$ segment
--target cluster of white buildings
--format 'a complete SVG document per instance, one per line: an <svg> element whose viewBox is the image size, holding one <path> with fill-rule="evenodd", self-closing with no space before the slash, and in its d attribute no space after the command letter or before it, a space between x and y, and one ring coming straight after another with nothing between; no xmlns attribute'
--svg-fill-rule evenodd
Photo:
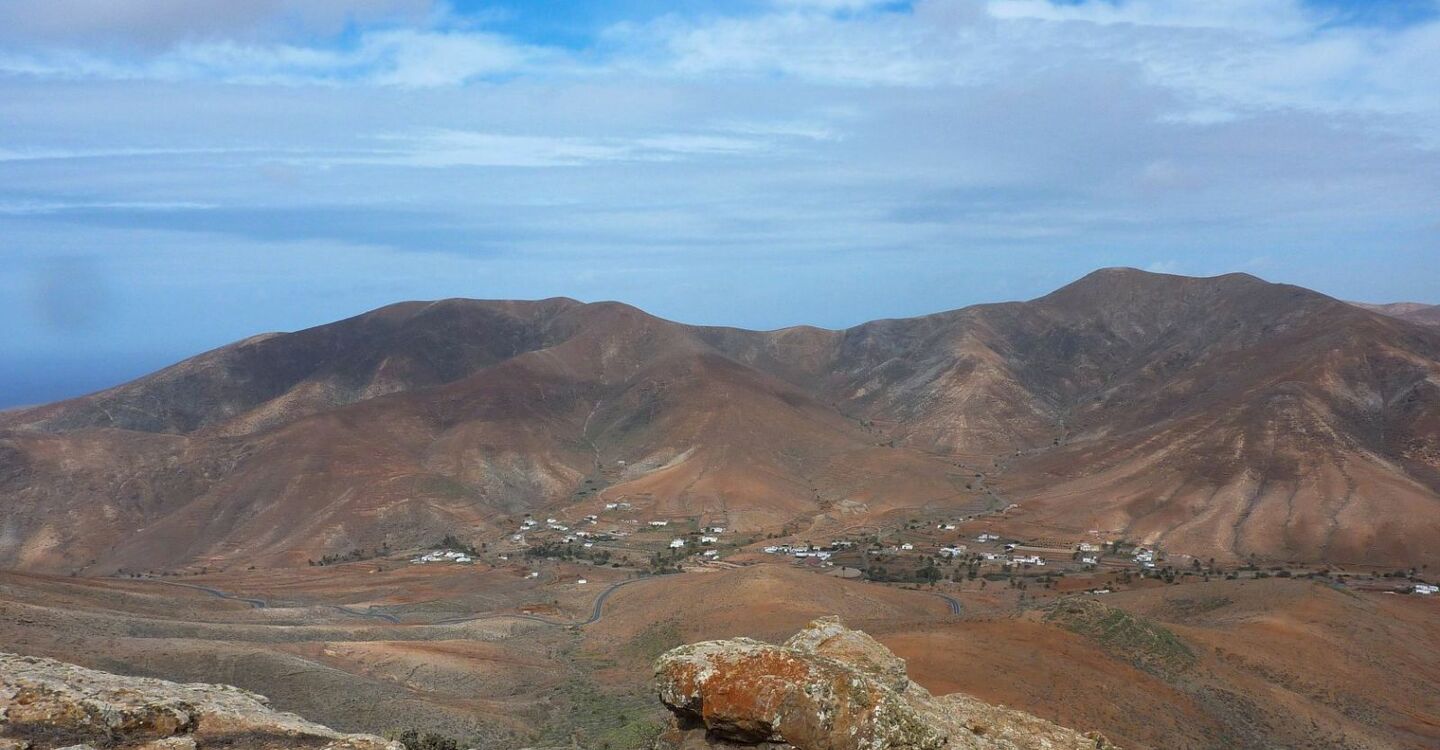
<svg viewBox="0 0 1440 750"><path fill-rule="evenodd" d="M827 560L834 554L829 550L817 549L812 546L796 547L789 545L771 545L763 548L763 552L770 554L790 555L796 558L815 558L821 560Z"/></svg>
<svg viewBox="0 0 1440 750"><path fill-rule="evenodd" d="M1156 567L1154 551L1142 547L1136 549L1133 560L1143 568L1152 569Z"/></svg>
<svg viewBox="0 0 1440 750"><path fill-rule="evenodd" d="M977 538L977 542L983 543L992 542L996 542L1000 540L999 535L991 533L981 533Z"/></svg>
<svg viewBox="0 0 1440 750"><path fill-rule="evenodd" d="M1434 595L1440 592L1440 586L1422 583L1416 583L1411 592L1418 595Z"/></svg>
<svg viewBox="0 0 1440 750"><path fill-rule="evenodd" d="M414 558L409 561L413 564L422 564L446 562L459 563L466 564L474 562L473 558L465 553L453 551L446 551L436 550Z"/></svg>

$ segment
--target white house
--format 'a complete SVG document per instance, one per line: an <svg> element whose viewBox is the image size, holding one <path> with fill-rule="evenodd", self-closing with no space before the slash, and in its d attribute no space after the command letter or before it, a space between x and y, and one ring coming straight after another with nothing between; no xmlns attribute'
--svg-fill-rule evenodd
<svg viewBox="0 0 1440 750"><path fill-rule="evenodd" d="M649 525L653 527L663 527L668 526L668 521L660 520L654 520L649 522Z"/></svg>
<svg viewBox="0 0 1440 750"><path fill-rule="evenodd" d="M900 550L914 550L914 544L906 542L900 545Z"/></svg>
<svg viewBox="0 0 1440 750"><path fill-rule="evenodd" d="M941 556L950 557L956 557L960 555L964 552L963 548L956 546L948 546L940 548L939 553Z"/></svg>
<svg viewBox="0 0 1440 750"><path fill-rule="evenodd" d="M982 543L998 541L1000 537L996 534L990 533L982 533L977 537L977 541Z"/></svg>
<svg viewBox="0 0 1440 750"><path fill-rule="evenodd" d="M670 542L669 547L675 549L684 547L686 543L684 539L675 539Z"/></svg>
<svg viewBox="0 0 1440 750"><path fill-rule="evenodd" d="M1082 564L1090 565L1094 565L1098 564L1098 557L1091 555L1087 556L1082 556L1081 560Z"/></svg>
<svg viewBox="0 0 1440 750"><path fill-rule="evenodd" d="M718 540L718 538L714 536L703 536L699 538L701 543L710 544L716 543Z"/></svg>
<svg viewBox="0 0 1440 750"><path fill-rule="evenodd" d="M1413 586L1413 593L1420 595L1432 595L1440 593L1440 586L1430 584L1418 583Z"/></svg>

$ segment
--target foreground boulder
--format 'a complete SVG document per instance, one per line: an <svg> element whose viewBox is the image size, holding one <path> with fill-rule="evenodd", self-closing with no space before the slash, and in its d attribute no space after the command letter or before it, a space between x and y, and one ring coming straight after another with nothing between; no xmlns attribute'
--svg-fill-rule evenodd
<svg viewBox="0 0 1440 750"><path fill-rule="evenodd" d="M124 677L47 659L0 653L0 750L44 750L69 747L120 748L139 750L202 750L211 746L240 750L276 750L298 748L321 750L403 750L403 746L371 735L343 734L288 713L272 711L265 697L227 685L181 684L157 679Z"/></svg>
<svg viewBox="0 0 1440 750"><path fill-rule="evenodd" d="M960 694L936 697L909 680L902 660L865 633L845 628L837 618L821 618L779 646L744 638L699 643L672 649L657 660L655 678L660 697L675 719L658 743L659 750L703 750L713 748L761 748L765 750L1090 750L1114 748L1102 735L1078 733L1026 713L991 705Z"/></svg>

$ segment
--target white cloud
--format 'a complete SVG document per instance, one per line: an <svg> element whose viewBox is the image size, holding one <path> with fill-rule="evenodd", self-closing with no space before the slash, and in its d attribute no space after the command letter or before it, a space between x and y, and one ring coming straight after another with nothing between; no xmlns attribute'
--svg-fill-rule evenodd
<svg viewBox="0 0 1440 750"><path fill-rule="evenodd" d="M992 0L989 11L1000 19L1029 19L1056 22L1077 22L1102 25L1116 25L1255 33L1275 37L1304 33L1325 20L1296 0L1208 0L1201 2L1186 0L1149 0L1144 2L1092 0L1086 2L1059 4L1043 0Z"/></svg>
<svg viewBox="0 0 1440 750"><path fill-rule="evenodd" d="M771 151L779 147L772 139L716 132L664 133L628 137L558 136L522 135L440 129L432 129L412 133L380 135L381 148L298 159L327 164L372 164L432 168L455 167L572 167L601 162L646 161L654 162L710 156L730 156Z"/></svg>
<svg viewBox="0 0 1440 750"><path fill-rule="evenodd" d="M0 201L0 214L17 215L17 216L53 214L70 211L114 210L119 211L147 211L164 212L186 210L203 210L217 208L215 204L209 204L177 201L155 202L133 201L106 201L98 202L70 201L64 202L48 201Z"/></svg>
<svg viewBox="0 0 1440 750"><path fill-rule="evenodd" d="M367 32L350 48L320 48L277 43L245 43L228 40L181 43L155 55L138 58L115 58L63 49L21 53L0 53L0 72L41 77L151 80L170 81L207 80L225 83L303 85L371 85L417 87L460 85L477 78L512 73L546 58L544 51L483 32L450 32L397 29Z"/></svg>
<svg viewBox="0 0 1440 750"><path fill-rule="evenodd" d="M188 40L244 38L303 33L336 33L350 22L415 21L439 11L434 0L6 0L0 4L0 42L26 46L49 43L64 45L121 43L157 47Z"/></svg>
<svg viewBox="0 0 1440 750"><path fill-rule="evenodd" d="M152 241L170 248L162 263L210 251L265 258L298 242L322 243L336 289L358 282L344 262L349 252L413 271L405 287L377 290L373 301L445 294L613 296L651 305L650 294L689 320L687 305L708 303L712 321L737 308L753 323L842 322L939 309L998 295L1030 296L1100 264L1211 272L1242 267L1254 257L1276 258L1275 272L1439 284L1433 265L1440 158L1440 23L1388 29L1338 26L1293 3L1089 2L1074 6L983 0L920 0L911 12L778 2L748 16L666 17L612 28L592 49L558 49L451 22L361 25L342 44L277 33L183 34L140 52L97 44L0 45L0 179L0 254L93 251L144 254ZM422 257L442 274L474 273L437 289L409 259ZM698 288L725 279L750 296L706 297ZM565 287L577 267L608 284ZM1358 246L1389 261L1346 265ZM526 282L500 288L485 285L501 276Z"/></svg>
<svg viewBox="0 0 1440 750"><path fill-rule="evenodd" d="M373 72L368 79L382 85L419 86L438 86L462 84L475 78L517 71L523 66L536 61L543 56L539 50L510 42L499 36L474 32L464 33L444 33L401 30L367 35L357 54Z"/></svg>

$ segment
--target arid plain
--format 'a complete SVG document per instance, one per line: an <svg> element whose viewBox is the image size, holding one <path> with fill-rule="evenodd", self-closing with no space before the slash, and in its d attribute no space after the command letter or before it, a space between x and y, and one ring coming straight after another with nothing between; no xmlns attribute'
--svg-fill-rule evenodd
<svg viewBox="0 0 1440 750"><path fill-rule="evenodd" d="M616 303L451 301L401 304L307 332L260 335L98 395L0 415L0 648L126 674L234 684L270 696L278 706L343 730L391 733L415 727L486 747L646 748L663 718L650 689L651 661L668 647L739 634L777 642L818 616L837 614L907 659L911 677L935 693L961 691L1136 748L1428 748L1440 745L1440 598L1420 595L1440 557L1440 331L1412 309L1369 309L1241 274L1200 280L1111 268L1041 298L831 331L805 328L766 332L682 326Z"/></svg>

